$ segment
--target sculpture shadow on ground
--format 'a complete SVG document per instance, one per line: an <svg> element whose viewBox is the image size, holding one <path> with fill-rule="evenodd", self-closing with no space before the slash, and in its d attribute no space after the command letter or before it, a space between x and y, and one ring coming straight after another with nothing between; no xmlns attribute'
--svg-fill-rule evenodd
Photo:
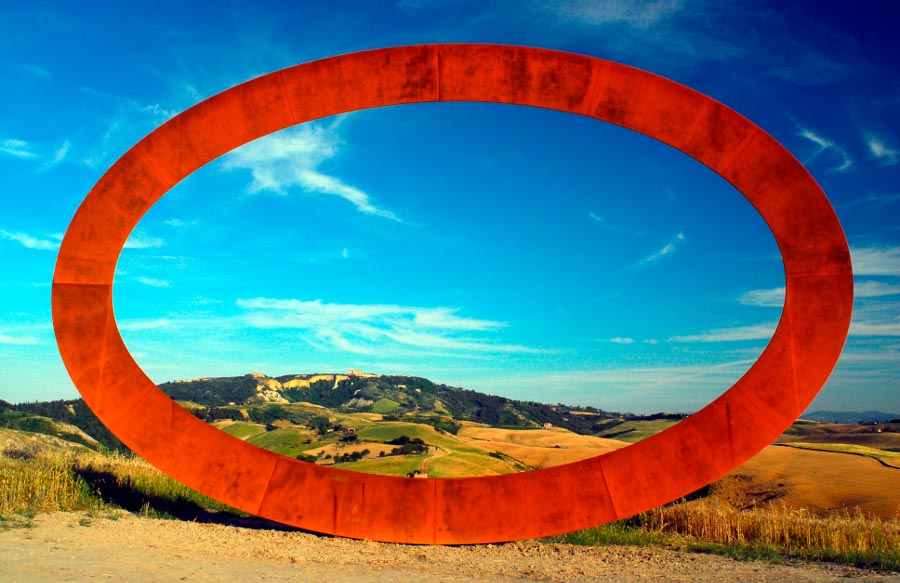
<svg viewBox="0 0 900 583"><path fill-rule="evenodd" d="M159 517L200 523L215 524L261 530L274 530L296 532L308 532L301 529L247 514L235 509L230 510L226 509L218 510L205 508L196 502L180 497L173 498L146 492L133 484L123 483L114 473L88 468L74 469L75 475L85 482L89 489L106 503L135 514L155 515Z"/></svg>

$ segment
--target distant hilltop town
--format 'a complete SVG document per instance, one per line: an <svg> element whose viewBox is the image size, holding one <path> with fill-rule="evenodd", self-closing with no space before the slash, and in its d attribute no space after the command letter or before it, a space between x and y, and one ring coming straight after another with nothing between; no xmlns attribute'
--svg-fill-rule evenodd
<svg viewBox="0 0 900 583"><path fill-rule="evenodd" d="M303 389L310 388L314 383L327 382L332 384L332 389L337 389L340 382L355 378L381 378L381 374L364 372L360 369L350 368L347 375L338 373L314 374L299 374L283 377L273 378L262 372L254 372L244 375L244 379L252 379L256 381L255 394L248 402L275 403L285 403L289 402L281 392L291 389ZM208 377L198 377L200 378L174 381L170 384L190 384L216 382L223 379Z"/></svg>
<svg viewBox="0 0 900 583"><path fill-rule="evenodd" d="M382 375L378 373L368 373L358 369L351 368L346 375L333 373L323 374L316 374L306 375L302 374L294 375L296 378L282 385L285 388L297 387L295 388L307 387L312 383L323 380L339 382L341 380L346 380L351 377L366 378L380 378ZM170 382L175 384L192 383L197 382L214 380L214 377L199 377L191 379L174 380ZM252 372L245 376L257 379L266 379L275 380L265 373L259 372Z"/></svg>

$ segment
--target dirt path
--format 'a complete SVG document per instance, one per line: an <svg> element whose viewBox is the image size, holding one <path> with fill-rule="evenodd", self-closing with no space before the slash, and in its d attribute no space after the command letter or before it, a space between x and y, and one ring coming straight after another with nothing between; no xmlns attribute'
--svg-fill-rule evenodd
<svg viewBox="0 0 900 583"><path fill-rule="evenodd" d="M436 448L436 453L429 457L424 460L421 467L420 472L426 476L428 476L432 465L435 460L446 456L450 454L450 452L440 448Z"/></svg>
<svg viewBox="0 0 900 583"><path fill-rule="evenodd" d="M844 567L815 564L773 565L765 563L739 562L719 557L631 547L587 548L531 542L463 547L428 547L387 544L314 536L307 533L147 519L124 515L116 519L90 517L83 513L54 513L36 516L31 527L0 530L0 581L38 583L68 581L126 581L134 583L182 581L195 582L266 581L327 581L331 583L366 583L440 581L465 582L485 581L508 582L553 581L632 583L642 581L666 581L717 582L724 581L792 583L845 581L849 578L869 582L900 583L900 574L882 575Z"/></svg>

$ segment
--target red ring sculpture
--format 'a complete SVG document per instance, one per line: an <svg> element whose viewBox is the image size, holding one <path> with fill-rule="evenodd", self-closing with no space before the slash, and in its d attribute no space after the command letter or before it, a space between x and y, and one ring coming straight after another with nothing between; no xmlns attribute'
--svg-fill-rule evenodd
<svg viewBox="0 0 900 583"><path fill-rule="evenodd" d="M443 44L389 48L345 55L291 67L236 86L189 109L155 130L121 157L97 183L78 210L61 244L52 291L54 327L61 355L78 390L102 422L132 450L178 481L226 504L260 516L321 533L394 542L450 544L496 542L544 536L614 521L680 498L733 470L776 438L801 414L824 384L840 354L850 323L853 289L849 249L836 215L812 177L778 142L748 120L707 96L655 75L601 59L542 49L495 45ZM748 198L771 228L783 257L786 281L785 306L773 338L752 368L726 392L695 415L664 432L623 449L575 463L528 473L464 479L409 479L343 471L294 460L245 443L198 420L161 392L132 359L117 328L112 305L112 285L118 255L143 214L174 185L204 164L252 140L293 125L328 116L378 106L437 101L479 101L526 105L585 115L638 131L688 154L717 172Z"/></svg>

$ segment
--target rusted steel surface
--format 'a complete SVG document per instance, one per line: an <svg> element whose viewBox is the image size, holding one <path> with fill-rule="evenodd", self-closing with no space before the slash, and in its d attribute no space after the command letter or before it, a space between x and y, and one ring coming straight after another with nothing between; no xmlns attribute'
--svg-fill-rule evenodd
<svg viewBox="0 0 900 583"><path fill-rule="evenodd" d="M822 191L802 166L772 137L729 108L682 85L636 69L592 57L524 47L457 44L400 47L355 53L296 66L236 86L189 109L158 128L120 158L90 192L76 214L61 245L53 283L53 317L59 348L73 381L92 410L129 447L178 481L238 509L306 529L343 536L396 542L452 544L507 541L569 531L618 519L670 502L723 476L769 444L798 417L824 384L842 349L850 321L853 289L849 248L836 216ZM177 182L207 162L251 140L286 127L335 114L386 105L441 101L486 101L535 106L584 115L644 133L690 155L728 180L754 205L774 233L784 261L787 291L782 317L772 340L754 366L729 390L695 415L662 433L618 451L556 468L503 476L460 479L409 479L349 472L298 461L247 444L200 421L162 393L132 359L116 327L111 300L115 264L127 238L144 213Z"/></svg>

